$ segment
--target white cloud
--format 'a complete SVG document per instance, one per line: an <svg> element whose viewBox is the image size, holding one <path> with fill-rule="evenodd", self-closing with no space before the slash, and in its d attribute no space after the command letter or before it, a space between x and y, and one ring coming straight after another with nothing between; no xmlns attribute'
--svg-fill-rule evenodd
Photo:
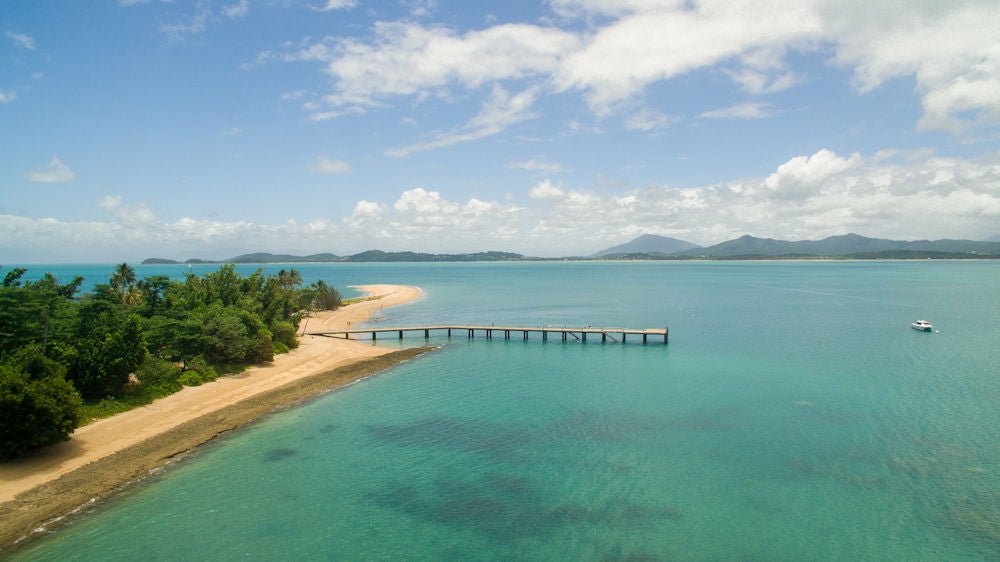
<svg viewBox="0 0 1000 562"><path fill-rule="evenodd" d="M763 49L773 52L776 47L800 43L816 36L822 29L821 21L806 3L794 3L779 9L765 10L758 4L742 2L720 2L707 1L689 5L677 2L668 7L628 14L597 30L584 48L567 56L554 79L561 90L583 90L591 107L600 114L608 114L615 105L644 90L649 84L735 59L743 54Z"/></svg>
<svg viewBox="0 0 1000 562"><path fill-rule="evenodd" d="M52 183L71 182L76 179L75 173L67 166L60 161L58 157L54 156L46 168L29 172L24 175L29 181L37 183Z"/></svg>
<svg viewBox="0 0 1000 562"><path fill-rule="evenodd" d="M633 130L647 131L665 128L675 122L675 119L661 112L647 109L642 109L629 116L625 121L626 128Z"/></svg>
<svg viewBox="0 0 1000 562"><path fill-rule="evenodd" d="M746 102L723 108L707 111L697 115L702 118L723 119L758 119L771 117L776 114L769 103L755 102Z"/></svg>
<svg viewBox="0 0 1000 562"><path fill-rule="evenodd" d="M205 32L213 15L210 4L205 0L200 0L196 3L194 13L185 17L182 21L170 24L164 24L160 26L160 32L164 34L173 41L183 41L190 36L197 35Z"/></svg>
<svg viewBox="0 0 1000 562"><path fill-rule="evenodd" d="M422 17L430 15L435 10L437 6L436 0L400 0L400 5L408 9L412 17Z"/></svg>
<svg viewBox="0 0 1000 562"><path fill-rule="evenodd" d="M334 90L325 100L333 106L374 106L381 100L394 96L443 95L453 83L466 88L477 88L487 83L549 75L558 67L560 56L577 45L579 40L573 33L526 24L503 24L459 35L453 31L439 26L425 27L415 23L397 22L377 22L374 28L374 37L371 42L349 39L336 40L331 46L311 47L314 56L328 60L327 71L334 79ZM296 55L302 58L311 49L303 49Z"/></svg>
<svg viewBox="0 0 1000 562"><path fill-rule="evenodd" d="M224 131L223 130L223 134L229 136L240 136L245 132L244 129L237 127L233 127L229 129Z"/></svg>
<svg viewBox="0 0 1000 562"><path fill-rule="evenodd" d="M429 191L422 188L415 188L403 192L393 206L395 214L389 222L390 232L398 233L402 239L419 240L429 243L436 239L432 236L445 230L454 235L479 234L482 240L498 239L505 240L518 231L516 225L521 209L513 205L504 205L472 198L464 203L446 200L438 191Z"/></svg>
<svg viewBox="0 0 1000 562"><path fill-rule="evenodd" d="M530 110L538 94L537 89L531 88L516 94L512 95L499 86L494 86L492 94L479 113L459 128L436 135L432 140L395 148L389 150L385 153L394 157L405 157L412 153L445 147L464 142L476 140L497 134L514 124L533 118L537 115Z"/></svg>
<svg viewBox="0 0 1000 562"><path fill-rule="evenodd" d="M238 3L225 6L222 8L222 12L225 17L231 19L238 19L246 17L249 13L249 5L248 0L240 0Z"/></svg>
<svg viewBox="0 0 1000 562"><path fill-rule="evenodd" d="M306 90L297 90L281 94L280 99L283 101L297 101L303 98L306 94Z"/></svg>
<svg viewBox="0 0 1000 562"><path fill-rule="evenodd" d="M498 83L507 88L539 87L539 93L580 92L598 117L627 112L651 85L704 69L714 69L754 97L795 87L808 77L791 64L799 53L829 58L849 71L861 96L894 78L914 77L924 112L917 126L922 130L940 130L958 134L1000 124L1000 34L1000 12L993 1L965 0L907 3L852 0L802 0L797 2L745 0L550 0L549 7L560 17L553 25L496 24L463 33L441 26L426 26L410 21L376 22L369 38L328 38L303 45L287 45L283 53L262 52L258 60L321 61L333 80L332 91L323 99L329 107L314 118L332 118L345 108L373 109L398 97L454 99L455 94ZM631 114L626 120L641 127L663 125Z"/></svg>
<svg viewBox="0 0 1000 562"><path fill-rule="evenodd" d="M545 179L536 184L529 192L529 197L533 199L561 199L565 197L565 192L559 184L554 184L551 180Z"/></svg>
<svg viewBox="0 0 1000 562"><path fill-rule="evenodd" d="M766 176L688 187L653 186L610 193L569 189L545 179L532 187L528 207L473 198L463 201L450 200L438 191L418 187L403 191L394 202L359 200L347 216L270 224L181 218L174 220L160 220L142 203L130 203L111 195L99 201L109 220L79 221L0 215L0 253L15 261L103 259L107 261L155 256L221 258L251 251L330 251L343 254L372 248L445 252L499 249L538 255L581 255L648 231L710 245L744 234L787 239L814 239L850 232L895 239L982 238L995 235L1000 219L1000 152L990 152L974 158L939 157L929 151L882 151L870 156L841 156L826 149L792 158ZM795 198L782 191L792 186L797 191Z"/></svg>
<svg viewBox="0 0 1000 562"><path fill-rule="evenodd" d="M311 170L315 172L327 174L345 174L350 172L351 168L348 162L341 160L332 159L325 156L318 156L311 167Z"/></svg>
<svg viewBox="0 0 1000 562"><path fill-rule="evenodd" d="M515 162L508 165L508 168L513 169L518 169L535 172L555 173L559 173L563 171L562 166L557 163L548 162L543 160L534 159L530 159L525 161Z"/></svg>
<svg viewBox="0 0 1000 562"><path fill-rule="evenodd" d="M994 2L958 2L917 4L900 11L893 5L863 3L857 0L843 6L843 11L827 5L825 14L838 36L836 62L853 69L855 82L860 91L869 92L892 78L914 76L924 111L918 127L923 130L942 130L960 134L973 126L1000 123L1000 33L1000 12Z"/></svg>
<svg viewBox="0 0 1000 562"><path fill-rule="evenodd" d="M116 196L104 196L98 203L99 207L115 217L120 223L131 226L140 225L156 225L156 218L144 203L139 203L131 205L125 204L121 198Z"/></svg>
<svg viewBox="0 0 1000 562"><path fill-rule="evenodd" d="M316 11L324 12L340 10L350 10L357 6L357 0L325 0L325 3L319 6L313 6L312 9Z"/></svg>
<svg viewBox="0 0 1000 562"><path fill-rule="evenodd" d="M356 205L352 214L353 218L369 217L378 218L382 216L386 208L380 203L361 200Z"/></svg>
<svg viewBox="0 0 1000 562"><path fill-rule="evenodd" d="M29 35L16 33L8 30L5 34L9 41L17 47L29 50L35 50L36 48L34 39Z"/></svg>
<svg viewBox="0 0 1000 562"><path fill-rule="evenodd" d="M861 162L861 156L856 153L845 159L826 149L823 149L810 156L796 156L783 164L765 180L764 185L773 191L777 197L790 198L808 197L822 187L824 181L831 176L838 174L857 165Z"/></svg>
<svg viewBox="0 0 1000 562"><path fill-rule="evenodd" d="M5 104L10 103L16 100L18 96L15 91L9 90L0 90L0 104Z"/></svg>

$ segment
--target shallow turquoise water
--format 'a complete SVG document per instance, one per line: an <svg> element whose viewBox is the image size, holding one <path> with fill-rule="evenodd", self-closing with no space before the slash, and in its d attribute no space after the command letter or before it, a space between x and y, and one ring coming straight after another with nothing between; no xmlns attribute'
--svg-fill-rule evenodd
<svg viewBox="0 0 1000 562"><path fill-rule="evenodd" d="M970 560L1000 557L1000 335L1000 262L742 262L738 263L319 264L297 266L307 281L323 277L339 286L376 282L419 284L428 296L416 304L385 310L376 322L384 325L449 322L655 327L670 323L671 345L482 340L434 338L445 348L292 410L283 411L212 445L18 554L23 559L401 559ZM918 317L934 321L939 333L917 333L907 326ZM187 269L158 266L150 271L174 274ZM104 276L111 266L93 266L92 275Z"/></svg>

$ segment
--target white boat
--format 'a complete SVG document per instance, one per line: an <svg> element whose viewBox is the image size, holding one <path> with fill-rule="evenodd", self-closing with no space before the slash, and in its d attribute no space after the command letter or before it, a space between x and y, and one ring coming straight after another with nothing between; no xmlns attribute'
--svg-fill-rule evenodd
<svg viewBox="0 0 1000 562"><path fill-rule="evenodd" d="M920 331L928 331L928 332L933 330L933 325L929 322L925 320L917 320L911 324L911 328Z"/></svg>

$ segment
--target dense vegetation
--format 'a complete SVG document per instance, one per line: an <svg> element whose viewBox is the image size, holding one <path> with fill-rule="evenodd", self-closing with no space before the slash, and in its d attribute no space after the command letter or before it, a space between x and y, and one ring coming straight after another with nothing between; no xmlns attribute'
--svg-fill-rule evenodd
<svg viewBox="0 0 1000 562"><path fill-rule="evenodd" d="M90 294L78 296L83 277L63 285L49 273L37 281L23 281L24 268L7 271L0 285L0 458L11 458L36 447L65 440L81 421L113 414L179 390L184 385L196 385L214 379L218 373L235 372L250 364L264 362L297 346L296 333L299 321L310 310L333 310L342 304L339 292L322 281L303 288L301 275L294 269L267 276L260 270L244 278L229 264L203 276L187 273L182 281L155 275L138 280L133 269L124 263L116 267L107 284L98 284Z"/></svg>

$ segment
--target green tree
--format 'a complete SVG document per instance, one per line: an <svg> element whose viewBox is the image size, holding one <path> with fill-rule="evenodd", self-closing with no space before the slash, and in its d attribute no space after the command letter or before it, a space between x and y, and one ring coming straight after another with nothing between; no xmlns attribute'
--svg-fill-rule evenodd
<svg viewBox="0 0 1000 562"><path fill-rule="evenodd" d="M45 357L38 348L29 348L21 353L16 364L0 364L0 458L7 459L19 456L35 448L66 440L79 424L80 396L72 385L63 377L65 370L59 363Z"/></svg>
<svg viewBox="0 0 1000 562"><path fill-rule="evenodd" d="M340 293L337 289L328 285L322 280L318 280L309 287L312 289L312 308L315 310L334 310L340 307L342 302Z"/></svg>
<svg viewBox="0 0 1000 562"><path fill-rule="evenodd" d="M122 314L110 303L103 299L93 298L81 307L74 341L65 358L69 367L67 376L86 399L93 399L118 394L129 381L129 376L143 363L147 352L141 322L137 316L132 315L122 318Z"/></svg>
<svg viewBox="0 0 1000 562"><path fill-rule="evenodd" d="M134 269L127 263L121 263L115 267L110 279L110 285L120 302L124 304L137 304L141 299L142 294L136 285L136 275Z"/></svg>
<svg viewBox="0 0 1000 562"><path fill-rule="evenodd" d="M4 277L2 284L5 287L15 287L20 285L20 280L23 275L28 271L24 268L15 268L8 272Z"/></svg>

